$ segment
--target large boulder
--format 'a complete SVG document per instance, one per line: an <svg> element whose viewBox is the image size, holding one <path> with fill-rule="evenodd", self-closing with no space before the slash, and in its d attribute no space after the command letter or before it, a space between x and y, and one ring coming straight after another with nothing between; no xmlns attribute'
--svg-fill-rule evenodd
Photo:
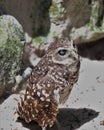
<svg viewBox="0 0 104 130"><path fill-rule="evenodd" d="M24 34L23 30L21 26L17 21L16 19L11 16L3 15L5 16L0 16L0 98L3 95L12 93L12 88L14 87L15 81L15 77L19 72L21 68L22 64L22 57L23 43L22 45L21 41L24 40Z"/></svg>
<svg viewBox="0 0 104 130"><path fill-rule="evenodd" d="M3 14L8 14L14 16L20 23L23 27L24 31L28 33L30 36L35 37L33 36L43 35L47 35L48 31L49 33L50 26L49 9L51 5L52 0L30 0L32 1L26 0L3 0L1 1L0 2L0 12L1 16Z"/></svg>

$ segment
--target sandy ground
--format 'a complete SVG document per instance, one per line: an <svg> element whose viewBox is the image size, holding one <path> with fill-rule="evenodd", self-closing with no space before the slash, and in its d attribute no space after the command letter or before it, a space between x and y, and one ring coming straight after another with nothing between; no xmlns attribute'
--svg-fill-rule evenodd
<svg viewBox="0 0 104 130"><path fill-rule="evenodd" d="M54 123L56 124L52 127L54 128L47 128L47 130L76 130L74 129L81 130L102 130L104 129L104 125L100 125L100 121L104 120L104 62L92 61L91 61L87 59L82 59L80 73L78 82L74 87L70 96L66 103L62 106L61 104L60 106L59 113L57 117L59 123ZM41 129L37 124L33 122L29 124L25 124L24 120L17 119L18 115L14 114L17 106L17 100L15 99L18 99L20 95L18 94L13 94L0 105L0 130L41 130Z"/></svg>

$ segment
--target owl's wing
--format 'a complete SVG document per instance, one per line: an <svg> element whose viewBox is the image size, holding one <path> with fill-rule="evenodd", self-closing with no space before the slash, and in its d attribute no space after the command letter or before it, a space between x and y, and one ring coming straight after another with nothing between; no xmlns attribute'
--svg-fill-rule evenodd
<svg viewBox="0 0 104 130"><path fill-rule="evenodd" d="M18 107L17 112L20 117L24 119L25 119L26 122L29 122L34 121L38 123L41 127L52 126L54 123L56 119L56 117L58 110L58 103L54 96L54 82L52 78L47 76L46 74L46 76L42 78L35 84L31 82L28 84L26 85L28 86L25 93L24 97L22 98L21 99L20 103L18 103Z"/></svg>
<svg viewBox="0 0 104 130"><path fill-rule="evenodd" d="M46 65L47 61L46 63L44 56L39 62L33 69L31 75L28 80L29 84L35 84L44 77L46 76L49 70L47 63Z"/></svg>
<svg viewBox="0 0 104 130"><path fill-rule="evenodd" d="M71 66L73 67L71 68L72 67L68 68L67 72L68 70L68 73L66 77L67 84L64 89L60 94L60 103L63 103L61 104L65 103L69 96L74 85L78 80L79 72L80 65L80 61L78 61L75 65Z"/></svg>

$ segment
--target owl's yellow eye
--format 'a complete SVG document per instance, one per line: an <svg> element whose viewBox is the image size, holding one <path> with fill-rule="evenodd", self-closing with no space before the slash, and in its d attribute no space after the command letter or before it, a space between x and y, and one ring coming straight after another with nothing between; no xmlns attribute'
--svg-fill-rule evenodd
<svg viewBox="0 0 104 130"><path fill-rule="evenodd" d="M67 51L68 50L62 49L58 51L58 54L62 56L66 55Z"/></svg>

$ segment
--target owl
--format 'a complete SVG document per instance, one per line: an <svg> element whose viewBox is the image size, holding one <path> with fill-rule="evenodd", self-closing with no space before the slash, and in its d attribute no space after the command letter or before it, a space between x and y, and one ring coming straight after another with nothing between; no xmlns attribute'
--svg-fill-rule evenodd
<svg viewBox="0 0 104 130"><path fill-rule="evenodd" d="M43 129L47 127L47 126L52 127L56 119L56 118L58 111L58 106L66 101L72 89L74 84L77 82L78 78L79 71L80 65L80 58L77 52L77 49L73 46L73 42L68 40L67 38L56 38L50 45L47 50L45 55L43 56L39 62L33 69L31 75L27 81L26 84L26 90L24 95L20 100L18 104L17 112L20 118L24 118L27 123L34 121L38 123L42 128Z"/></svg>

